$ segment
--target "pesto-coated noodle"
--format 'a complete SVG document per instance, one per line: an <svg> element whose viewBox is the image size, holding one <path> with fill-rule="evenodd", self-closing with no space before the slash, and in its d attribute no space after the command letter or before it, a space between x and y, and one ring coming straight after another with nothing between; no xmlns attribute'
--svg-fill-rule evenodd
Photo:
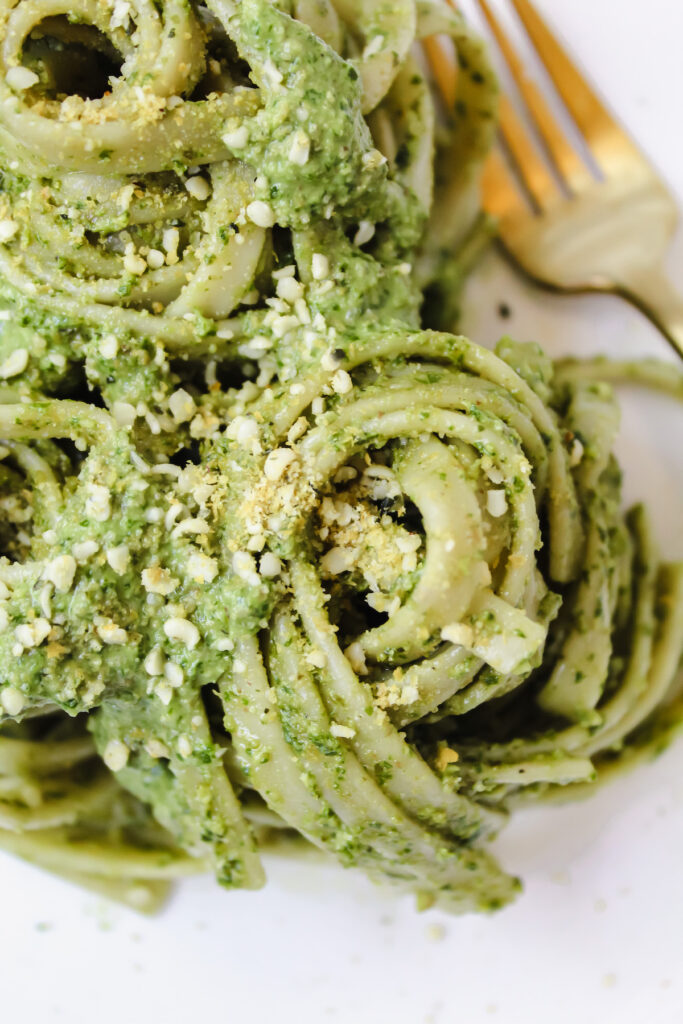
<svg viewBox="0 0 683 1024"><path fill-rule="evenodd" d="M0 389L0 847L147 911L159 904L170 879L210 868L226 887L263 885L262 848L292 850L292 836L453 911L502 907L518 888L486 848L509 808L527 798L580 792L619 763L664 742L678 723L676 672L683 643L683 569L659 565L644 511L620 512L619 472L610 450L619 419L608 379L633 376L680 393L680 377L655 365L551 363L537 347L502 340L495 354L449 332L457 309L457 287L491 230L477 208L477 177L495 125L495 84L480 43L444 3L407 0L392 5L336 0L184 2L7 0L1 5ZM454 109L438 105L414 42L436 33L458 52Z"/></svg>

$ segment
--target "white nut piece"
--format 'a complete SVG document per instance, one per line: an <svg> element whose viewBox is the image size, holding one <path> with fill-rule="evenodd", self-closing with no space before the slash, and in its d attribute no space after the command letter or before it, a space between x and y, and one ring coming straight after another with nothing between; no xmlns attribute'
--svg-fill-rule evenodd
<svg viewBox="0 0 683 1024"><path fill-rule="evenodd" d="M345 738L350 739L356 736L356 729L333 722L330 726L330 732L332 736L339 738Z"/></svg>
<svg viewBox="0 0 683 1024"><path fill-rule="evenodd" d="M507 510L507 501L506 494L504 489L492 489L487 492L487 500L486 507L489 514L494 518L498 518L504 515Z"/></svg>
<svg viewBox="0 0 683 1024"><path fill-rule="evenodd" d="M101 640L108 645L125 645L128 639L128 635L126 630L112 621L107 621L96 626L96 631Z"/></svg>
<svg viewBox="0 0 683 1024"><path fill-rule="evenodd" d="M158 565L155 565L143 570L141 574L141 579L143 586L148 593L158 594L163 596L167 596L175 590L179 583L178 579L172 576L168 570Z"/></svg>
<svg viewBox="0 0 683 1024"><path fill-rule="evenodd" d="M222 136L222 140L227 147L232 150L245 148L248 143L248 131L245 125L240 126L226 133Z"/></svg>
<svg viewBox="0 0 683 1024"><path fill-rule="evenodd" d="M43 573L43 578L54 585L57 590L62 593L68 592L72 586L77 566L76 559L70 554L64 554L56 557L48 563Z"/></svg>
<svg viewBox="0 0 683 1024"><path fill-rule="evenodd" d="M164 632L169 639L180 642L190 650L194 649L200 641L200 633L197 627L187 619L179 616L173 616L164 623Z"/></svg>
<svg viewBox="0 0 683 1024"><path fill-rule="evenodd" d="M301 130L297 130L293 134L288 156L289 161L294 164L300 166L304 166L309 160L311 144L310 139L306 133Z"/></svg>
<svg viewBox="0 0 683 1024"><path fill-rule="evenodd" d="M107 487L96 484L90 484L89 489L89 493L86 499L85 506L86 515L98 522L103 522L109 519L111 512L111 496L110 491Z"/></svg>
<svg viewBox="0 0 683 1024"><path fill-rule="evenodd" d="M50 623L44 618L36 618L32 622L19 625L15 630L15 636L17 641L26 648L38 647L47 637L51 631L52 627Z"/></svg>
<svg viewBox="0 0 683 1024"><path fill-rule="evenodd" d="M334 373L330 382L333 390L337 394L347 394L353 389L353 383L350 375L345 369L339 369Z"/></svg>
<svg viewBox="0 0 683 1024"><path fill-rule="evenodd" d="M24 348L16 348L0 365L0 378L5 379L11 378L24 372L28 366L29 358L28 350Z"/></svg>
<svg viewBox="0 0 683 1024"><path fill-rule="evenodd" d="M187 566L187 571L189 576L197 583L208 583L213 581L218 574L218 564L215 558L206 555L200 552L194 552L189 555Z"/></svg>
<svg viewBox="0 0 683 1024"><path fill-rule="evenodd" d="M294 451L288 448L277 448L270 452L266 458L264 465L264 473L267 479L272 481L276 481L280 479L287 468L297 457Z"/></svg>
<svg viewBox="0 0 683 1024"><path fill-rule="evenodd" d="M464 623L452 623L442 627L441 634L442 639L464 647L471 647L474 641L474 635L472 627Z"/></svg>
<svg viewBox="0 0 683 1024"><path fill-rule="evenodd" d="M164 671L165 660L162 652L158 647L149 652L144 661L144 668L148 675L155 676L161 675Z"/></svg>
<svg viewBox="0 0 683 1024"><path fill-rule="evenodd" d="M271 228L275 223L275 216L274 212L269 204L260 200L255 200L248 204L246 208L246 216L256 225L263 228Z"/></svg>
<svg viewBox="0 0 683 1024"><path fill-rule="evenodd" d="M328 257L326 255L319 253L314 253L312 257L311 270L312 276L315 280L320 281L328 278L330 269Z"/></svg>
<svg viewBox="0 0 683 1024"><path fill-rule="evenodd" d="M126 543L115 547L109 548L106 552L106 558L109 565L118 575L123 575L129 567L130 561L130 552Z"/></svg>
<svg viewBox="0 0 683 1024"><path fill-rule="evenodd" d="M6 686L0 693L0 703L8 715L15 717L20 714L26 705L26 699L21 691L12 686Z"/></svg>
<svg viewBox="0 0 683 1024"><path fill-rule="evenodd" d="M28 68L20 65L11 68L6 72L5 79L6 84L12 89L16 91L22 91L31 87L39 82L39 76Z"/></svg>
<svg viewBox="0 0 683 1024"><path fill-rule="evenodd" d="M193 750L192 742L189 737L185 735L181 735L178 740L177 746L178 752L184 759L191 757Z"/></svg>
<svg viewBox="0 0 683 1024"><path fill-rule="evenodd" d="M109 334L102 338L99 344L99 352L102 357L110 360L115 358L118 352L118 340L115 335Z"/></svg>
<svg viewBox="0 0 683 1024"><path fill-rule="evenodd" d="M375 226L372 222L365 220L361 220L353 240L355 245L359 247L369 242L374 237L375 231Z"/></svg>
<svg viewBox="0 0 683 1024"><path fill-rule="evenodd" d="M293 277L287 276L282 278L277 282L276 291L278 297L290 303L294 303L303 296L304 290L302 284Z"/></svg>
<svg viewBox="0 0 683 1024"><path fill-rule="evenodd" d="M260 575L267 578L273 578L279 575L282 569L282 563L279 557L271 552L266 552L261 556L259 568Z"/></svg>
<svg viewBox="0 0 683 1024"><path fill-rule="evenodd" d="M185 185L186 190L192 197L201 202L207 200L211 194L211 187L208 181L200 175L196 175L186 180Z"/></svg>
<svg viewBox="0 0 683 1024"><path fill-rule="evenodd" d="M114 773L121 771L127 765L130 755L130 751L127 745L122 741L118 739L112 739L107 744L102 755L105 765Z"/></svg>
<svg viewBox="0 0 683 1024"><path fill-rule="evenodd" d="M164 666L164 675L169 685L174 689L180 687L184 680L184 673L182 667L172 661L168 661Z"/></svg>
<svg viewBox="0 0 683 1024"><path fill-rule="evenodd" d="M196 405L193 398L188 392L181 388L174 392L168 399L168 407L174 419L177 424L183 423L189 421L194 415L196 411Z"/></svg>

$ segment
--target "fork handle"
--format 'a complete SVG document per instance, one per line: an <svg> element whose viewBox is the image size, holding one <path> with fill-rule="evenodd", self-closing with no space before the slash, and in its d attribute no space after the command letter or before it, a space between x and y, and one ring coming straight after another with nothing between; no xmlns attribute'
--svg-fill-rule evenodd
<svg viewBox="0 0 683 1024"><path fill-rule="evenodd" d="M628 275L621 288L623 296L640 309L663 335L682 359L683 357L683 295L672 283L662 267L649 267L634 271Z"/></svg>

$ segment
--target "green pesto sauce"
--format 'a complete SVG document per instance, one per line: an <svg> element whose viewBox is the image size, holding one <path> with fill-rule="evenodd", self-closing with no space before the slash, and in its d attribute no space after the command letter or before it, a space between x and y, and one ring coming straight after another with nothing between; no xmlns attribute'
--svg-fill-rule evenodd
<svg viewBox="0 0 683 1024"><path fill-rule="evenodd" d="M179 313L165 337L154 335L155 315L166 324L168 303L157 310L142 273L122 276L112 306L68 295L46 283L27 296L8 282L0 282L0 296L13 316L0 320L0 366L26 351L27 367L6 378L6 401L39 400L53 394L103 402L121 428L88 437L69 460L49 451L65 499L56 511L36 486L24 561L28 568L13 590L10 618L0 636L1 683L22 695L28 710L56 706L72 717L85 712L99 753L118 741L128 753L116 774L123 786L146 803L186 849L210 853L219 881L230 886L243 884L245 844L233 836L229 802L217 796L224 761L219 736L236 730L235 702L266 721L270 713L242 681L235 638L261 638L291 594L288 576L253 573L265 553L288 562L323 553L308 526L309 512L325 491L325 480L307 479L262 546L249 547L254 537L244 503L263 485L265 455L284 441L273 426L274 415L298 399L291 385L320 373L324 358L343 369L393 329L405 336L421 327L422 292L412 265L428 214L394 167L378 153L362 111L361 81L354 66L267 0L243 0L228 19L235 44L259 89L260 105L250 116L222 126L227 132L247 128L246 144L235 150L245 196L267 204L277 222L252 273L256 300L239 302L227 326L194 307ZM405 764L378 746L370 773L379 788L377 803L343 824L331 807L340 794L352 804L346 747L325 713L315 720L292 679L272 668L270 679L285 740L298 757L315 809L304 823L347 864L357 863L414 883L411 864L425 856L413 834L379 816ZM55 254L55 270L66 271L77 265L79 227L96 235L104 250L120 254L130 236L138 247L161 250L169 223L178 230L187 251L197 254L206 208L204 199L186 196L181 178L199 153L184 152L145 181L135 224L113 198L129 179L103 172L68 213L68 190L57 185L40 210L74 231L75 252ZM430 856L461 871L461 891L474 890L481 905L492 905L513 886L468 847L481 823L437 804L438 794L412 816L437 834ZM276 289L272 272L295 261L306 311L282 337L272 320ZM381 434L348 422L325 440L331 452L383 449ZM235 789L266 771L274 756L267 741L246 736ZM260 449L256 456L222 430L234 414L239 397L258 422ZM242 346L264 338L273 373L265 385L250 383L266 361L247 372ZM36 244L24 179L8 171L2 183L27 215L21 231L27 246ZM541 394L549 378L542 357L530 361L511 348L505 356ZM205 260L207 266L247 227L242 210L211 226L221 244ZM325 412L307 413L312 430L343 406L343 392L325 387ZM421 577L416 567L396 575L395 592L408 595ZM183 387L193 412L172 422L170 400ZM415 374L415 389L441 384L442 369ZM66 559L73 577L64 588L54 582L55 565ZM216 362L230 381L214 389L205 372ZM370 397L377 366L368 362L359 381ZM334 793L324 792L313 771L323 760ZM286 815L286 802L274 784L267 802ZM444 357L457 367L462 343L453 338ZM473 406L467 414L489 428L496 418ZM208 724L206 710L218 689L224 702ZM133 330L121 325L120 312L142 314ZM363 714L381 719L369 689ZM329 266L325 275L314 274L315 259L323 254ZM423 641L425 654L440 644L439 632ZM488 871L497 878L491 894L486 886ZM244 573L234 557L248 553ZM213 416L221 430L202 429ZM134 427L121 425L133 411ZM375 844L390 852L380 859ZM409 158L415 137L404 145Z"/></svg>

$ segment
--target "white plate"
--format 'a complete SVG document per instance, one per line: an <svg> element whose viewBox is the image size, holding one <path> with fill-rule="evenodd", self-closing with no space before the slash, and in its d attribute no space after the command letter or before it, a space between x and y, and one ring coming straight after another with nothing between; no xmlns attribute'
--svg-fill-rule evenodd
<svg viewBox="0 0 683 1024"><path fill-rule="evenodd" d="M435 911L418 917L411 902L376 889L361 876L335 868L270 860L270 885L261 894L223 893L208 878L184 883L164 914L150 921L105 903L5 856L0 859L0 1012L5 1020L111 1024L146 1021L305 1024L517 1024L613 1024L681 1024L683 1015L683 743L657 761L603 790L588 802L555 809L542 808L517 816L497 844L505 865L525 878L525 892L514 906L493 917L452 919ZM683 200L683 145L680 120L682 8L670 0L545 0L539 5L551 14L598 83ZM526 287L492 253L469 287L465 327L478 340L491 344L503 330L540 341L551 353L621 352L668 355L666 348L638 315L609 298L559 299ZM630 392L624 396L624 422L618 450L626 469L626 499L649 499L665 554L683 556L681 416L671 401ZM672 275L683 290L683 237L672 251ZM504 323L496 312L500 300L509 303L514 315Z"/></svg>

